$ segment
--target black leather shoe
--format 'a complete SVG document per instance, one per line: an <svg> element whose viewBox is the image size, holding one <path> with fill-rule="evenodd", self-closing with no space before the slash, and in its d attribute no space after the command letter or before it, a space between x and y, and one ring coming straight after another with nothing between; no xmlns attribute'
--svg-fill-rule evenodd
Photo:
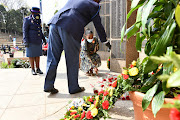
<svg viewBox="0 0 180 120"><path fill-rule="evenodd" d="M58 89L52 88L54 89L48 90L44 90L44 92L48 92L52 94L55 94L59 92Z"/></svg>
<svg viewBox="0 0 180 120"><path fill-rule="evenodd" d="M37 75L37 74L33 68L31 72L32 72L32 75Z"/></svg>
<svg viewBox="0 0 180 120"><path fill-rule="evenodd" d="M42 74L44 73L38 68L36 71L37 73Z"/></svg>
<svg viewBox="0 0 180 120"><path fill-rule="evenodd" d="M74 94L85 91L85 88L84 87L80 87L80 89L76 91L70 93L70 94Z"/></svg>

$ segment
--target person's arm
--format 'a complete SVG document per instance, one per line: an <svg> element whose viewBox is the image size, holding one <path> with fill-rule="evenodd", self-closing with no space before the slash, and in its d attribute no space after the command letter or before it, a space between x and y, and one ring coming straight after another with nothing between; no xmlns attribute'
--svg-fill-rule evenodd
<svg viewBox="0 0 180 120"><path fill-rule="evenodd" d="M29 35L28 37L29 26L28 19L26 18L24 18L23 23L23 38L25 46L26 47L30 46L29 45L29 40L28 42Z"/></svg>
<svg viewBox="0 0 180 120"><path fill-rule="evenodd" d="M99 12L92 20L96 29L97 32L101 42L105 44L109 49L111 49L111 45L110 44L107 40L107 36L105 32L104 28L101 22L101 17L100 19Z"/></svg>

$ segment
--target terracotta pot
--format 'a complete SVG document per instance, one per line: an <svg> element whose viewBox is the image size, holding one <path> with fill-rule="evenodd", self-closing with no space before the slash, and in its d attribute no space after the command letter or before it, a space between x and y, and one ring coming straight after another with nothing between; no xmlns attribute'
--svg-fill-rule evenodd
<svg viewBox="0 0 180 120"><path fill-rule="evenodd" d="M142 100L145 94L142 94L144 93L133 91L135 92L130 91L129 93L130 95L130 99L132 100L134 108L134 112L135 120L170 120L169 116L170 110L171 109L165 108L161 108L159 112L157 114L155 119L154 116L152 112L151 105L151 104L149 105L147 109L143 112L142 105ZM170 98L165 98L165 100L164 104L171 103L173 103L174 100Z"/></svg>

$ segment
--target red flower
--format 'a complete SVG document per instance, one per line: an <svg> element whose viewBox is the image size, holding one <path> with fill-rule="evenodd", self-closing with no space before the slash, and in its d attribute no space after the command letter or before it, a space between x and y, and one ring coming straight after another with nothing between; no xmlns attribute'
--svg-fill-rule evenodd
<svg viewBox="0 0 180 120"><path fill-rule="evenodd" d="M109 102L110 101L106 100L102 103L103 110L104 109L108 110L109 106Z"/></svg>
<svg viewBox="0 0 180 120"><path fill-rule="evenodd" d="M131 68L135 67L131 64L130 67Z"/></svg>
<svg viewBox="0 0 180 120"><path fill-rule="evenodd" d="M107 92L106 90L103 95L106 96L109 94L108 90Z"/></svg>
<svg viewBox="0 0 180 120"><path fill-rule="evenodd" d="M70 115L73 115L77 113L78 112L71 112Z"/></svg>
<svg viewBox="0 0 180 120"><path fill-rule="evenodd" d="M154 75L154 72L152 72L152 75Z"/></svg>
<svg viewBox="0 0 180 120"><path fill-rule="evenodd" d="M104 94L104 91L102 89L98 94L98 95L103 94Z"/></svg>
<svg viewBox="0 0 180 120"><path fill-rule="evenodd" d="M129 78L129 75L123 75L123 77L125 80Z"/></svg>
<svg viewBox="0 0 180 120"><path fill-rule="evenodd" d="M98 90L94 90L94 94L98 94Z"/></svg>
<svg viewBox="0 0 180 120"><path fill-rule="evenodd" d="M114 87L114 89L117 85L117 80L113 82L112 87Z"/></svg>
<svg viewBox="0 0 180 120"><path fill-rule="evenodd" d="M112 80L109 80L109 82L112 82Z"/></svg>
<svg viewBox="0 0 180 120"><path fill-rule="evenodd" d="M93 116L91 115L91 111L88 111L86 115L86 118L89 119L93 119Z"/></svg>
<svg viewBox="0 0 180 120"><path fill-rule="evenodd" d="M120 98L123 100L125 100L125 97Z"/></svg>
<svg viewBox="0 0 180 120"><path fill-rule="evenodd" d="M180 113L176 108L172 108L170 112L170 115L169 116L171 120L180 120Z"/></svg>
<svg viewBox="0 0 180 120"><path fill-rule="evenodd" d="M93 99L91 98L87 101L92 102L93 102Z"/></svg>
<svg viewBox="0 0 180 120"><path fill-rule="evenodd" d="M110 86L112 86L112 84L107 85Z"/></svg>
<svg viewBox="0 0 180 120"><path fill-rule="evenodd" d="M94 102L94 106L96 103L96 99Z"/></svg>
<svg viewBox="0 0 180 120"><path fill-rule="evenodd" d="M103 79L103 81L106 81L106 79Z"/></svg>
<svg viewBox="0 0 180 120"><path fill-rule="evenodd" d="M114 79L117 80L117 78Z"/></svg>
<svg viewBox="0 0 180 120"><path fill-rule="evenodd" d="M104 86L105 85L101 85L102 89Z"/></svg>
<svg viewBox="0 0 180 120"><path fill-rule="evenodd" d="M85 116L85 110L81 115L81 116L80 120L82 120Z"/></svg>
<svg viewBox="0 0 180 120"><path fill-rule="evenodd" d="M104 99L104 95L102 99L103 101Z"/></svg>
<svg viewBox="0 0 180 120"><path fill-rule="evenodd" d="M74 118L76 118L80 117L79 113L78 115L74 116Z"/></svg>
<svg viewBox="0 0 180 120"><path fill-rule="evenodd" d="M178 96L173 99L180 100L180 95L178 95Z"/></svg>
<svg viewBox="0 0 180 120"><path fill-rule="evenodd" d="M128 96L126 96L126 100L130 100L130 97Z"/></svg>

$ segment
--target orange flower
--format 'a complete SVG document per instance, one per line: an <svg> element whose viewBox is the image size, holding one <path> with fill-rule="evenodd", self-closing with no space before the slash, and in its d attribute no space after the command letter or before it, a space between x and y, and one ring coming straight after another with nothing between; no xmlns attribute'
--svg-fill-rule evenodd
<svg viewBox="0 0 180 120"><path fill-rule="evenodd" d="M117 85L117 80L113 82L112 87L114 87L114 89Z"/></svg>

